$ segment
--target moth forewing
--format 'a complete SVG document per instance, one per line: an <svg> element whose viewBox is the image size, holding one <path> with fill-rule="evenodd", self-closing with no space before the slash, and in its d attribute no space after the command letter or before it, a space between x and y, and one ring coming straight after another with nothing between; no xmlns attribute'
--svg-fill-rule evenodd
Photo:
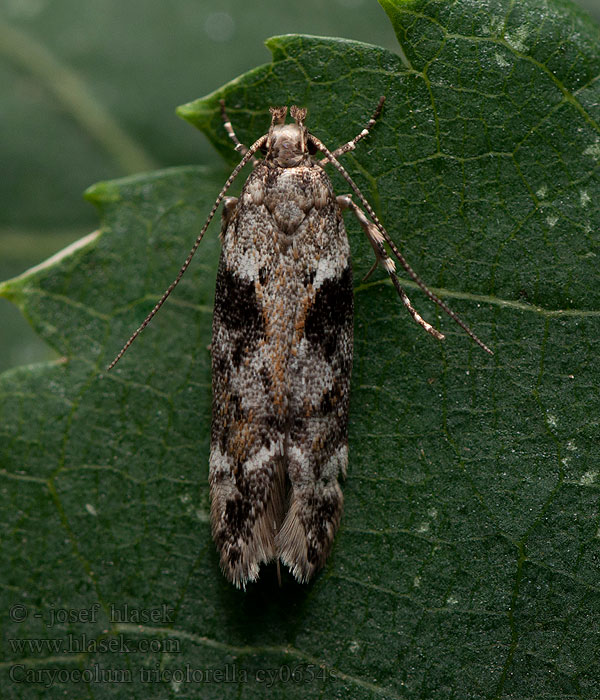
<svg viewBox="0 0 600 700"><path fill-rule="evenodd" d="M221 235L222 248L217 277L211 349L213 404L209 469L212 532L225 576L239 588L258 578L260 565L276 559L286 565L298 581L307 582L326 562L342 514L343 498L339 479L346 475L349 395L353 348L353 289L350 251L342 214L346 208L353 212L373 247L376 260L388 272L404 304L415 321L436 338L444 337L417 313L395 275L395 263L386 252L385 243L414 281L486 351L491 352L439 298L432 293L407 263L360 190L337 159L368 135L383 107L383 96L365 128L352 140L332 151L305 128L306 110L293 106L289 110L294 123L286 123L287 107L271 108L270 130L248 149L239 141L221 103L224 128L243 157L226 182L176 279L108 368L112 368L166 300L186 270L220 202L242 167L252 159L255 165L238 198L228 197L224 202ZM336 197L324 167L331 163L348 182L370 218L346 195ZM265 156L259 161L253 156L260 150ZM310 156L321 151L322 161Z"/></svg>

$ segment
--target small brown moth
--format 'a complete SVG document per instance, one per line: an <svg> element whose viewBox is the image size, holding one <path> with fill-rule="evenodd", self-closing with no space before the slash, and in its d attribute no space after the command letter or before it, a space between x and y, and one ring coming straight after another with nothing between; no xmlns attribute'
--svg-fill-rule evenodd
<svg viewBox="0 0 600 700"><path fill-rule="evenodd" d="M186 270L225 194L242 168L251 160L255 163L239 198L224 199L221 236L222 248L216 286L212 344L213 408L209 478L210 483L212 531L225 576L239 588L258 578L260 564L275 560L287 566L299 582L307 582L325 563L341 518L343 499L338 477L345 476L348 461L347 424L353 351L353 289L350 251L342 214L347 208L354 214L373 248L376 260L367 277L381 264L389 275L405 307L416 322L438 340L445 337L422 318L414 308L396 276L396 265L386 251L385 244L416 284L486 352L492 351L429 289L409 265L348 173L337 159L370 133L384 105L384 96L364 129L352 140L332 151L305 128L306 109L290 107L293 124L286 124L287 107L271 108L271 128L248 149L239 141L221 103L225 129L243 157L226 182L180 272L143 323L127 342L108 369L112 368L166 300ZM336 196L324 167L330 164L345 178L369 216L347 195ZM313 157L319 151L324 157L320 160Z"/></svg>

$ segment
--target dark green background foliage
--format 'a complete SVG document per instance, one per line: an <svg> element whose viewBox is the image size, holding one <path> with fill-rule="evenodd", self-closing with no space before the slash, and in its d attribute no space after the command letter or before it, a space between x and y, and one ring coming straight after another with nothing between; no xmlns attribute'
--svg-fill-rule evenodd
<svg viewBox="0 0 600 700"><path fill-rule="evenodd" d="M373 256L359 228L347 218L357 280L349 471L344 519L327 568L307 587L296 585L285 572L281 589L272 565L244 595L221 577L208 523L207 461L210 414L210 323L218 250L217 225L211 227L185 279L165 307L109 377L102 370L175 274L227 175L223 168L177 168L94 186L87 196L101 210L102 234L40 269L0 287L63 358L54 364L11 370L0 378L0 466L2 470L3 671L20 662L27 669L128 669L133 684L57 682L49 689L2 680L5 697L113 697L592 698L600 696L598 390L598 253L600 132L600 33L591 21L566 2L440 2L381 0L400 41L394 52L353 41L281 35L268 41L274 62L249 72L215 93L179 108L180 115L204 130L231 165L236 159L219 120L218 99L224 97L240 138L249 144L267 130L269 104L307 105L310 129L333 148L359 131L382 93L388 97L381 120L345 163L416 269L496 352L490 359L408 284L414 303L448 335L439 345L409 320L382 272L360 284ZM69 638L126 639L130 652L18 652L9 639ZM128 604L133 612L167 605L173 612L141 626L107 621L108 610ZM187 669L234 674L242 683L178 683L168 673ZM98 621L49 624L52 609L87 609L99 602ZM9 606L22 603L30 613L24 623L10 620ZM141 669L165 670L164 682L142 682ZM134 651L143 639L164 650ZM274 687L257 681L275 672ZM349 188L334 176L339 194Z"/></svg>

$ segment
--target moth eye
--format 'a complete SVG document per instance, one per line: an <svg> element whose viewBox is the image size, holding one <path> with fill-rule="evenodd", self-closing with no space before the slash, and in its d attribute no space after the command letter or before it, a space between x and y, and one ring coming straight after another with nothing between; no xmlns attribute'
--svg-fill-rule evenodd
<svg viewBox="0 0 600 700"><path fill-rule="evenodd" d="M264 155L266 155L268 151L266 144L263 145L259 147L260 152Z"/></svg>
<svg viewBox="0 0 600 700"><path fill-rule="evenodd" d="M317 151L317 147L316 146L313 142L309 140L307 145L308 151L310 155L314 155Z"/></svg>

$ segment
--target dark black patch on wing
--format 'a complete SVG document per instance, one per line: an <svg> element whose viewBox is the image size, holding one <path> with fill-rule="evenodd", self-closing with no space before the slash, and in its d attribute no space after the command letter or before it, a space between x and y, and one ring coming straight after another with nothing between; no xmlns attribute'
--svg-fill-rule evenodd
<svg viewBox="0 0 600 700"><path fill-rule="evenodd" d="M305 334L308 341L315 346L322 348L325 358L330 361L338 347L338 341L343 335L340 331L352 324L353 312L353 291L351 266L348 266L339 278L326 279L317 291L315 302L308 311L305 323Z"/></svg>
<svg viewBox="0 0 600 700"><path fill-rule="evenodd" d="M219 267L216 283L215 302L215 317L222 326L232 331L242 331L248 340L252 340L264 334L264 319L256 297L255 285L253 281L244 280L234 274L222 263Z"/></svg>

